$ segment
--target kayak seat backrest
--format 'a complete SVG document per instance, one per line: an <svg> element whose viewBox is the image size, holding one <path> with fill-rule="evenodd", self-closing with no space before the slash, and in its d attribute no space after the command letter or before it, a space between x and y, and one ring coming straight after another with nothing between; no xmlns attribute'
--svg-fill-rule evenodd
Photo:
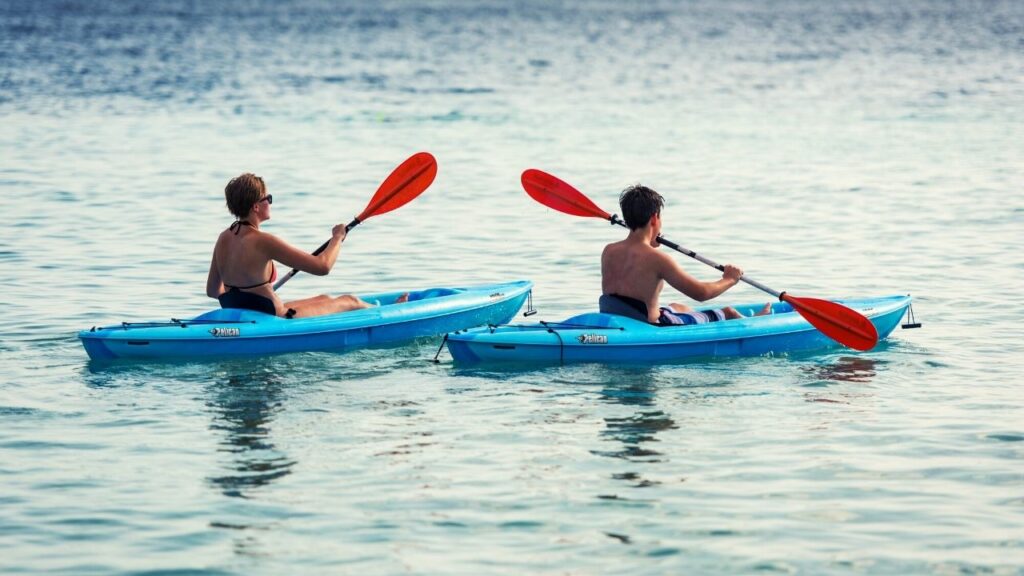
<svg viewBox="0 0 1024 576"><path fill-rule="evenodd" d="M601 313L589 312L574 316L563 321L564 322L549 323L549 326L559 327L558 325L588 328L621 328L623 323L627 322L626 318L622 316L605 313Z"/></svg>
<svg viewBox="0 0 1024 576"><path fill-rule="evenodd" d="M627 317L631 319L647 323L649 319L638 310L621 301L620 299L606 295L602 295L599 299L599 309L601 313L610 314Z"/></svg>
<svg viewBox="0 0 1024 576"><path fill-rule="evenodd" d="M424 299L435 298L457 294L465 290L453 288L433 288L411 293L409 297L410 301L422 300Z"/></svg>

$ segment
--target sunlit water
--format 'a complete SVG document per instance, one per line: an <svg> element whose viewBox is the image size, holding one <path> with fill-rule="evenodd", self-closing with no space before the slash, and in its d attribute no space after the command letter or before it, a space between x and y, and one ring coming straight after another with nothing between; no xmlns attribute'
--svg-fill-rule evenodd
<svg viewBox="0 0 1024 576"><path fill-rule="evenodd" d="M5 281L0 334L0 572L127 573L151 571L251 573L1004 573L1024 573L1024 413L1022 409L1024 242L1024 5L1018 2L579 2L285 3L269 2L13 2L0 3L0 255ZM780 290L819 298L912 293L923 330L897 332L875 350L625 368L586 366L491 370L430 363L440 338L387 349L205 363L89 365L75 331L118 321L187 317L216 305L203 294L212 242L229 220L221 192L229 177L251 170L265 177L276 200L267 230L313 249L360 210L393 166L420 149L434 153L441 171L424 196L353 231L330 277L297 276L281 292L287 297L532 278L540 318L555 320L596 307L601 246L623 235L616 227L547 210L524 195L517 178L528 166L550 170L613 212L619 189L640 181L666 194L665 235ZM722 302L759 301L767 296L743 285L722 296ZM693 275L713 280L715 271L679 257Z"/></svg>

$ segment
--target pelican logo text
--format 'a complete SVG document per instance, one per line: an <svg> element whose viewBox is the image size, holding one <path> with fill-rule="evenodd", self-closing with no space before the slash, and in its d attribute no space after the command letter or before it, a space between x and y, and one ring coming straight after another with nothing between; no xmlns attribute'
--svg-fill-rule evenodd
<svg viewBox="0 0 1024 576"><path fill-rule="evenodd" d="M239 328L213 328L209 330L212 336L217 337L237 337L241 334Z"/></svg>
<svg viewBox="0 0 1024 576"><path fill-rule="evenodd" d="M576 338L582 344L607 344L608 340L606 335L594 334L582 334Z"/></svg>
<svg viewBox="0 0 1024 576"><path fill-rule="evenodd" d="M493 299L496 298L502 297L504 294L500 292L495 292L497 293L492 293L489 297Z"/></svg>

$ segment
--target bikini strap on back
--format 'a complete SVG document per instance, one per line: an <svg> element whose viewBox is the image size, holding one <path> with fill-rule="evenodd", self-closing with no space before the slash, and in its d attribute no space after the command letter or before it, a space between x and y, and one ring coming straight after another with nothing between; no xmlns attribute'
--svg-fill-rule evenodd
<svg viewBox="0 0 1024 576"><path fill-rule="evenodd" d="M235 235L238 235L242 225L246 225L255 229L255 228L252 224L245 220L237 220L229 226L229 230L234 232Z"/></svg>

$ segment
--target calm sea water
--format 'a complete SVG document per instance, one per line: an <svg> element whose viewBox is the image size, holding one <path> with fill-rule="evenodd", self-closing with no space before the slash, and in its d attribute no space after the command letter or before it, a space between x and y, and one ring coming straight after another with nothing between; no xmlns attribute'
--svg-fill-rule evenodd
<svg viewBox="0 0 1024 576"><path fill-rule="evenodd" d="M0 335L0 573L183 573L696 574L703 573L1024 574L1024 295L1024 138L1024 5L1019 2L716 2L289 2L65 2L9 0L0 4L0 257L5 280ZM583 366L493 371L430 363L439 338L390 349L203 363L90 365L74 333L95 324L189 316L216 305L203 294L215 234L230 222L220 191L229 178L247 170L263 175L276 199L269 230L300 246L314 247L360 210L393 166L420 149L439 158L439 178L422 198L355 230L330 277L296 276L283 291L287 297L531 278L541 318L554 320L596 307L601 246L623 235L617 228L548 211L521 193L518 174L529 166L551 171L612 211L621 188L640 181L666 194L665 235L778 289L818 297L912 293L923 330L897 332L876 350L626 368ZM742 285L721 298L723 302L760 301L767 296ZM699 278L714 279L715 272L689 260L681 263Z"/></svg>

